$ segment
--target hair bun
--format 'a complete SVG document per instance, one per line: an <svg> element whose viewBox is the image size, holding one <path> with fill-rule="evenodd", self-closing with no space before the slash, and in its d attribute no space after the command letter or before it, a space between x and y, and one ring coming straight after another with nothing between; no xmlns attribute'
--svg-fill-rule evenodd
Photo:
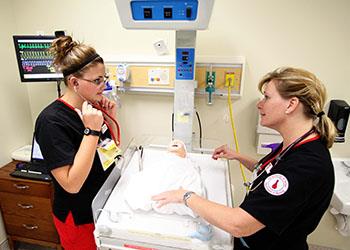
<svg viewBox="0 0 350 250"><path fill-rule="evenodd" d="M51 45L50 51L54 56L54 64L56 65L60 65L62 61L63 61L67 54L71 52L78 44L77 42L73 41L72 37L70 36L63 36L54 40Z"/></svg>
<svg viewBox="0 0 350 250"><path fill-rule="evenodd" d="M66 55L67 54L77 45L79 44L73 40L71 36L63 36L54 40L52 44L52 47L54 47L56 51L57 52L61 54L61 53Z"/></svg>

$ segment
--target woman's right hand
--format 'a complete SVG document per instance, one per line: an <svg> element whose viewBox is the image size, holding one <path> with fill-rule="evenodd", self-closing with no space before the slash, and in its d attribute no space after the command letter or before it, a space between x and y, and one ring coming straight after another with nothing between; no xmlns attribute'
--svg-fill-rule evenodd
<svg viewBox="0 0 350 250"><path fill-rule="evenodd" d="M160 193L151 197L152 200L157 202L157 207L159 208L169 203L183 203L184 201L183 199L184 195L187 191L181 188L177 190L172 190Z"/></svg>
<svg viewBox="0 0 350 250"><path fill-rule="evenodd" d="M93 108L93 106L86 101L84 101L84 102L82 105L82 109L81 111L77 109L76 110L77 114L78 113L82 120L84 124L84 126L93 130L100 131L104 120L102 112L100 110Z"/></svg>
<svg viewBox="0 0 350 250"><path fill-rule="evenodd" d="M212 157L215 161L216 160L219 158L225 158L231 160L237 159L238 153L230 149L229 149L227 145L223 145L215 149L212 155Z"/></svg>

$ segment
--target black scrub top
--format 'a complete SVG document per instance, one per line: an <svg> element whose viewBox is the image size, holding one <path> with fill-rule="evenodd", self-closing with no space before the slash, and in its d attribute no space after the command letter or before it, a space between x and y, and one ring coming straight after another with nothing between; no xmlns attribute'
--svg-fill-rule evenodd
<svg viewBox="0 0 350 250"><path fill-rule="evenodd" d="M307 242L307 237L317 226L328 207L333 193L334 185L334 171L329 151L317 136L316 137L300 144L292 149L271 169L269 174L265 171L255 180L251 191L240 206L244 210L266 226L265 228L248 237L243 237L244 242L249 246L251 250L259 249L264 250L301 250L308 249ZM248 249L242 244L240 239L236 238L235 241L234 249ZM264 159L267 161L275 157L280 148L273 152ZM274 164L277 160L274 160L270 163Z"/></svg>
<svg viewBox="0 0 350 250"><path fill-rule="evenodd" d="M40 114L37 119L35 127L35 135L41 150L46 165L49 171L67 165L72 165L76 154L79 148L83 137L84 125L73 107L63 101L58 99L45 108ZM114 167L114 163L105 171L102 166L97 151L94 158L93 164L88 176L79 192L75 194L66 192L53 177L54 189L53 214L60 220L64 222L70 211L76 225L80 225L89 223L93 223L93 218L91 206L93 199ZM112 138L108 128L100 137L99 139Z"/></svg>

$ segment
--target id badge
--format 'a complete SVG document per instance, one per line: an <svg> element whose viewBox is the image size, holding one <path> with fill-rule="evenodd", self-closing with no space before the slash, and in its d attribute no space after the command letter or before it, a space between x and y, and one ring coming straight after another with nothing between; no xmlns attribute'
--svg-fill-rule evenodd
<svg viewBox="0 0 350 250"><path fill-rule="evenodd" d="M100 160L102 166L105 172L111 165L112 165L116 158L119 153L120 155L121 150L120 150L112 139L108 138L106 138L97 145L97 150Z"/></svg>
<svg viewBox="0 0 350 250"><path fill-rule="evenodd" d="M269 174L270 174L271 170L273 166L274 165L270 162L266 167L265 170L266 168L266 173Z"/></svg>

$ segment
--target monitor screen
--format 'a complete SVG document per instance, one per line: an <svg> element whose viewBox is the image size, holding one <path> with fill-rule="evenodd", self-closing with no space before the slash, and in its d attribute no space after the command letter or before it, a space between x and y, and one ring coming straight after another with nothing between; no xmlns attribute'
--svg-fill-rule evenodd
<svg viewBox="0 0 350 250"><path fill-rule="evenodd" d="M55 36L13 36L14 43L21 81L24 82L56 81L64 79L61 73L55 71L55 69L52 64L53 57L48 51L48 49L55 38Z"/></svg>

